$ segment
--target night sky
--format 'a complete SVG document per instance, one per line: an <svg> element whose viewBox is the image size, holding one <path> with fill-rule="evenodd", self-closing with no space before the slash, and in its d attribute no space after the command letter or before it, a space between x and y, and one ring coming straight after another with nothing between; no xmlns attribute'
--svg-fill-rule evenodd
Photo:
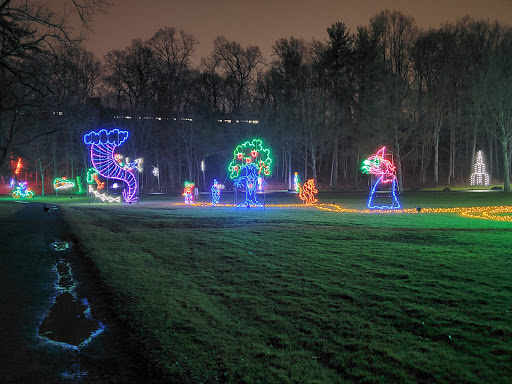
<svg viewBox="0 0 512 384"><path fill-rule="evenodd" d="M112 49L123 49L135 38L149 39L160 27L171 26L191 34L199 41L194 61L199 62L200 57L208 55L212 49L212 43L216 36L222 35L243 45L258 45L266 59L270 59L272 45L279 38L294 36L310 40L315 39L324 41L327 37L326 28L338 21L344 22L355 33L357 25L368 25L369 19L384 9L397 10L414 17L419 28L439 27L444 22L457 20L465 15L492 20L498 20L505 24L512 25L512 0L314 0L113 0L114 5L107 14L100 14L95 17L93 25L94 32L88 36L85 46L100 58ZM47 0L48 5L56 11L62 8L66 0Z"/></svg>

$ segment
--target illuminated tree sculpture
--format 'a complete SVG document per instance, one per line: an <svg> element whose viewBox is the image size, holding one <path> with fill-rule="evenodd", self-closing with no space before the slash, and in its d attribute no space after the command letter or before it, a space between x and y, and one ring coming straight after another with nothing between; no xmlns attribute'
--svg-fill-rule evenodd
<svg viewBox="0 0 512 384"><path fill-rule="evenodd" d="M299 198L304 201L305 205L311 205L317 202L319 200L315 198L315 194L319 192L316 188L315 184L314 179L308 179L308 181L301 186L299 184Z"/></svg>
<svg viewBox="0 0 512 384"><path fill-rule="evenodd" d="M92 131L84 135L84 143L91 146L91 161L98 174L108 179L115 179L125 182L128 188L123 191L122 195L125 202L130 203L138 200L137 194L138 186L136 178L133 169L126 169L119 165L118 161L114 158L116 148L122 145L128 138L130 132L117 129L109 131L103 129L98 132Z"/></svg>
<svg viewBox="0 0 512 384"><path fill-rule="evenodd" d="M214 179L214 182L211 188L212 205L214 206L218 204L220 199L221 189L221 185L216 181L218 180Z"/></svg>
<svg viewBox="0 0 512 384"><path fill-rule="evenodd" d="M488 186L490 183L490 178L488 174L485 170L485 164L483 161L483 157L482 152L480 149L477 153L477 158L474 167L474 173L472 173L470 181L471 185L483 185Z"/></svg>
<svg viewBox="0 0 512 384"><path fill-rule="evenodd" d="M385 147L382 147L377 153L364 160L362 168L363 173L368 173L375 177L375 179L372 183L369 199L366 206L370 209L399 209L401 206L396 195L396 167L391 160L386 158ZM389 189L391 198L391 203L387 205L381 205L375 204L374 199L376 196L376 192L386 190L387 187Z"/></svg>
<svg viewBox="0 0 512 384"><path fill-rule="evenodd" d="M235 187L245 188L246 194L246 199L244 203L239 204L239 206L263 206L256 200L256 191L258 183L258 177L270 176L271 171L270 167L272 162L269 149L264 148L260 139L253 139L237 146L234 151L234 156L228 167L229 175L234 182Z"/></svg>
<svg viewBox="0 0 512 384"><path fill-rule="evenodd" d="M192 182L185 181L183 196L184 196L184 203L187 204L193 204L193 195L195 184Z"/></svg>

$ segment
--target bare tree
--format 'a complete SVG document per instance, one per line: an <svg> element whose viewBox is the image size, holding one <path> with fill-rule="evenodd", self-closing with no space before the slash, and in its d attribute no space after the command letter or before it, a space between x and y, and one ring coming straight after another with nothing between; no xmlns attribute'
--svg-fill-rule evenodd
<svg viewBox="0 0 512 384"><path fill-rule="evenodd" d="M318 42L307 43L301 39L292 38L288 39L280 39L274 45L274 60L272 66L272 74L275 84L276 97L281 120L283 118L283 130L288 132L290 142L296 143L301 149L302 158L304 162L304 179L310 166L314 178L317 182L318 161L331 145L335 128L339 123L338 116L335 112L335 100L329 96L325 88L323 88L317 70L321 57L321 53L325 51L325 46Z"/></svg>
<svg viewBox="0 0 512 384"><path fill-rule="evenodd" d="M153 37L148 40L148 44L153 53L153 57L155 61L158 81L155 85L156 87L156 93L158 114L168 117L173 117L179 115L184 106L185 101L191 81L191 58L198 43L196 39L191 35L182 30L178 31L170 26L157 31Z"/></svg>
<svg viewBox="0 0 512 384"><path fill-rule="evenodd" d="M370 20L373 33L378 39L383 61L386 63L387 74L383 82L387 98L382 111L387 125L390 129L394 150L399 188L403 189L402 158L406 155L402 153L412 132L411 111L411 91L414 80L411 53L418 32L413 18L396 11L385 10Z"/></svg>
<svg viewBox="0 0 512 384"><path fill-rule="evenodd" d="M63 12L58 14L51 11L42 3L19 0L0 0L0 87L2 91L0 97L0 167L3 167L10 153L20 150L19 145L25 145L31 140L46 134L52 134L54 130L39 132L19 124L20 114L30 114L33 109L39 107L41 99L52 95L52 90L49 86L50 75L48 71L52 69L48 64L54 58L61 47L78 44L79 38L72 36L69 32L67 20L70 13ZM107 10L109 4L108 0L70 0L71 9L81 13L83 25L87 26L95 12ZM30 130L28 135L26 130Z"/></svg>
<svg viewBox="0 0 512 384"><path fill-rule="evenodd" d="M512 153L512 70L511 64L512 62L512 31L508 30L507 36L497 49L490 53L482 69L479 73L476 81L473 94L475 105L484 124L489 133L498 140L501 145L503 160L503 169L504 191L510 193L510 171L509 164Z"/></svg>
<svg viewBox="0 0 512 384"><path fill-rule="evenodd" d="M147 113L149 108L154 107L154 101L156 77L156 67L154 61L154 56L150 47L140 39L134 39L126 49L122 50L114 50L108 53L105 58L107 74L105 78L106 83L114 90L116 108L127 111L133 116L138 117L143 113Z"/></svg>
<svg viewBox="0 0 512 384"><path fill-rule="evenodd" d="M244 107L249 107L252 101L252 92L256 82L258 73L263 62L263 57L258 46L249 46L245 49L238 43L234 41L229 41L223 36L219 36L214 41L214 49L212 54L214 58L220 65L223 71L223 75L225 80L225 89L230 109L235 114L242 112Z"/></svg>

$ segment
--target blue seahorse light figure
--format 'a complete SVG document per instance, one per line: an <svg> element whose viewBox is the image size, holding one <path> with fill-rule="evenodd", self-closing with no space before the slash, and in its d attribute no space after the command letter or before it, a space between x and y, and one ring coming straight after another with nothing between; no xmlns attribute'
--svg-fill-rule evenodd
<svg viewBox="0 0 512 384"><path fill-rule="evenodd" d="M91 150L90 154L93 167L97 170L98 174L106 178L119 180L126 183L128 189L124 189L122 194L125 202L130 203L137 201L138 184L133 170L121 167L114 157L115 149L123 144L128 138L130 132L117 129L108 131L104 129L97 132L92 131L83 136L83 140L86 145L91 145Z"/></svg>

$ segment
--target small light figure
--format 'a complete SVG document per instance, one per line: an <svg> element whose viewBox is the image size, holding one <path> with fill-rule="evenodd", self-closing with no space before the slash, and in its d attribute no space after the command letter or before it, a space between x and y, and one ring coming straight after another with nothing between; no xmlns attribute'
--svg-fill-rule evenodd
<svg viewBox="0 0 512 384"><path fill-rule="evenodd" d="M143 171L143 167L144 159L142 158L138 158L134 160L134 163L135 167L139 173L142 173Z"/></svg>
<svg viewBox="0 0 512 384"><path fill-rule="evenodd" d="M212 205L215 206L219 203L221 191L221 184L218 183L216 179L215 178L212 186L211 189Z"/></svg>
<svg viewBox="0 0 512 384"><path fill-rule="evenodd" d="M194 188L195 184L192 182L185 181L184 191L183 193L184 199L184 203L187 204L193 204L194 193Z"/></svg>
<svg viewBox="0 0 512 384"><path fill-rule="evenodd" d="M258 181L258 190L261 192L265 191L264 190L264 188L267 184L263 177L262 176L258 176L257 183Z"/></svg>
<svg viewBox="0 0 512 384"><path fill-rule="evenodd" d="M100 190L104 188L105 186L105 182L100 181L97 173L92 176L92 177L94 181L95 181L97 185L97 189Z"/></svg>
<svg viewBox="0 0 512 384"><path fill-rule="evenodd" d="M152 174L156 177L158 178L159 176L159 168L154 166L153 165L153 169Z"/></svg>
<svg viewBox="0 0 512 384"><path fill-rule="evenodd" d="M295 172L294 175L293 186L296 193L300 193L300 182L298 174L298 172Z"/></svg>
<svg viewBox="0 0 512 384"><path fill-rule="evenodd" d="M114 158L117 162L119 165L119 166L123 167L124 166L123 159L123 155L119 154L115 154L114 157Z"/></svg>
<svg viewBox="0 0 512 384"><path fill-rule="evenodd" d="M315 198L315 194L319 191L316 189L314 179L309 179L301 188L300 186L299 198L304 201L305 205L311 205L317 202L319 200Z"/></svg>
<svg viewBox="0 0 512 384"><path fill-rule="evenodd" d="M94 184L96 183L98 191L104 188L105 184L106 183L99 180L99 179L97 170L93 168L89 168L87 172L86 179L87 183L90 184Z"/></svg>
<svg viewBox="0 0 512 384"><path fill-rule="evenodd" d="M485 164L483 161L483 157L482 152L480 149L477 153L477 158L474 167L474 173L472 173L470 181L471 185L482 185L489 186L490 182L490 178L488 174L485 170Z"/></svg>
<svg viewBox="0 0 512 384"><path fill-rule="evenodd" d="M115 182L112 186L113 189L118 189L119 187L120 186L116 183Z"/></svg>

